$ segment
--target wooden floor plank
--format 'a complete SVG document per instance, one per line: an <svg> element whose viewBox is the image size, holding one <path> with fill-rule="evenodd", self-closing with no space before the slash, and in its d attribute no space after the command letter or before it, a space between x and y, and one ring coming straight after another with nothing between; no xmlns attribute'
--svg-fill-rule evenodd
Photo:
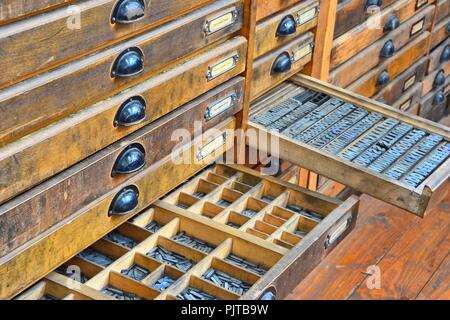
<svg viewBox="0 0 450 320"><path fill-rule="evenodd" d="M422 290L416 299L421 300L450 300L450 254L448 254L441 265L427 284Z"/></svg>

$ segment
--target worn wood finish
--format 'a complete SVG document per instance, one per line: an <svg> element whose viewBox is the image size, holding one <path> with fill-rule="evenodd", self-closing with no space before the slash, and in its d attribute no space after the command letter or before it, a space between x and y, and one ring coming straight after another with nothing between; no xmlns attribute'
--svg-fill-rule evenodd
<svg viewBox="0 0 450 320"><path fill-rule="evenodd" d="M419 115L420 102L421 98L422 87L422 83L416 83L415 85L399 97L397 99L392 105L395 108L397 108L406 113L413 115Z"/></svg>
<svg viewBox="0 0 450 320"><path fill-rule="evenodd" d="M430 36L430 32L426 32L421 36L412 42L391 58L390 58L377 68L372 70L347 88L348 89L356 93L367 97L371 97L382 89L384 86L377 83L380 73L387 72L391 80L396 79L400 74L406 70L413 64L428 53L427 46Z"/></svg>
<svg viewBox="0 0 450 320"><path fill-rule="evenodd" d="M446 40L449 36L448 27L450 23L450 16L449 16L437 24L433 29L432 35L431 48L434 48L439 45L442 41Z"/></svg>
<svg viewBox="0 0 450 320"><path fill-rule="evenodd" d="M341 0L337 8L336 23L334 37L337 38L351 29L363 23L373 15L370 10L366 5L367 1L365 0ZM377 6L377 7L373 9L376 13L387 8L389 6L396 2L398 0L386 0L381 2L381 6Z"/></svg>
<svg viewBox="0 0 450 320"><path fill-rule="evenodd" d="M0 27L0 54L5 64L10 66L0 74L0 87L12 84L30 75L71 60L81 55L85 55L94 51L101 47L105 47L126 39L148 29L208 3L211 0L186 0L168 1L162 0L150 1L146 7L144 18L131 24L112 24L111 16L117 2L116 0L90 0L76 3L76 7L65 7L30 18L25 21L15 23ZM44 42L43 47L35 44L40 42Z"/></svg>
<svg viewBox="0 0 450 320"><path fill-rule="evenodd" d="M390 32L384 31L383 27L391 16L396 16L399 20L401 24L416 14L416 0L404 0L397 2L388 8L373 16L365 23L341 36L335 40L331 58L331 68L334 68L348 60L355 55L374 42Z"/></svg>
<svg viewBox="0 0 450 320"><path fill-rule="evenodd" d="M170 155L146 169L128 181L127 185L134 185L140 190L139 204L135 211L124 216L118 217L108 217L108 209L113 199L123 186L112 190L83 209L73 214L37 237L4 257L0 258L0 273L5 280L0 282L0 299L10 298L44 276L49 272L115 228L128 220L139 211L147 207L157 199L202 169L224 152L224 148L220 148L202 160L188 164L175 164ZM217 136L217 130L221 131L234 128L236 122L232 119L221 124L204 136L205 140L197 139L188 144L184 150L190 153L192 159L205 142ZM232 148L233 144L232 138L227 145L227 149ZM22 270L18 275L17 270Z"/></svg>
<svg viewBox="0 0 450 320"><path fill-rule="evenodd" d="M427 73L429 74L438 69L441 64L444 61L441 61L441 56L446 47L450 47L450 39L447 39L447 40L437 47L438 48L433 49L429 55L430 63L429 62Z"/></svg>
<svg viewBox="0 0 450 320"><path fill-rule="evenodd" d="M305 32L313 28L317 25L317 14L319 13L311 14L316 8L318 12L319 1L315 0L306 0L308 1L303 1L291 8L277 14L262 22L258 23L256 27L254 56L256 58L266 53L291 41L294 37L299 36ZM283 37L281 36L277 36L277 31L279 26L283 19L290 16L293 17L297 22L296 32L292 35ZM301 19L305 20L300 23L297 21Z"/></svg>
<svg viewBox="0 0 450 320"><path fill-rule="evenodd" d="M182 61L171 69L152 77L136 86L106 100L95 104L49 127L40 130L0 149L0 169L3 173L0 178L0 203L56 174L116 141L144 126L197 97L205 91L214 88L219 84L241 73L245 69L246 41L243 37L238 37L211 49L191 59ZM135 96L140 96L147 102L146 119L141 123L131 127L113 127L114 119L122 103ZM209 82L205 75L209 67L222 61L236 53L243 57L233 69ZM237 79L217 90L226 91L241 80Z"/></svg>
<svg viewBox="0 0 450 320"><path fill-rule="evenodd" d="M450 2L449 4L448 0L439 0L437 4L436 22L440 22L441 21L445 18L450 15Z"/></svg>
<svg viewBox="0 0 450 320"><path fill-rule="evenodd" d="M98 101L138 83L146 79L177 59L187 56L215 41L228 37L242 27L242 2L238 0L221 0L197 10L167 24L151 30L137 37L107 49L70 63L52 71L9 87L0 91L0 114L4 120L0 125L0 146L4 144L49 124ZM132 47L139 47L144 55L143 72L133 77L125 78L111 78L111 68L118 55L125 50ZM233 24L208 36L204 33L204 26L207 20L215 18L225 10L236 8L239 15Z"/></svg>
<svg viewBox="0 0 450 320"><path fill-rule="evenodd" d="M259 21L287 8L298 3L298 0L256 0L256 21Z"/></svg>
<svg viewBox="0 0 450 320"><path fill-rule="evenodd" d="M423 85L423 89L422 96L424 96L430 92L432 90L437 88L435 84L436 76L443 73L444 74L446 78L450 75L450 61L445 62L440 64L438 69L434 71L427 75L423 81L424 87Z"/></svg>
<svg viewBox="0 0 450 320"><path fill-rule="evenodd" d="M308 32L284 46L265 55L254 61L253 68L253 75L251 87L251 96L253 100L262 94L301 70L312 58L313 33ZM277 74L272 72L272 68L277 58L286 52L293 59L297 52L302 52L302 48L309 48L307 52L293 63L291 68L286 72Z"/></svg>
<svg viewBox="0 0 450 320"><path fill-rule="evenodd" d="M435 103L434 99L438 93L445 93L447 88L449 88L450 82L450 77L447 77L445 85L438 88L430 92L421 99L420 106L420 116L433 121L438 121L444 117L448 112L447 104L448 96L443 103Z"/></svg>
<svg viewBox="0 0 450 320"><path fill-rule="evenodd" d="M179 141L180 138L191 138L201 133L195 131L208 129L241 110L242 106L242 80L238 79L230 84L216 89L185 106L128 136L122 140L97 153L91 157L27 192L0 207L0 223L2 231L2 236L0 250L1 257L38 235L113 189L117 187L170 154L174 149L187 141ZM145 152L146 167L133 174L112 176L112 170L120 154L130 145L139 145ZM230 109L209 121L205 120L205 110L211 105L234 93L237 99ZM176 135L172 137L176 133L174 127L191 136L184 137Z"/></svg>
<svg viewBox="0 0 450 320"><path fill-rule="evenodd" d="M433 21L434 11L433 7L430 7L417 14L415 17L402 24L399 28L393 31L364 50L354 56L349 60L338 67L331 71L329 81L335 85L343 87L346 87L374 68L385 62L387 58L380 57L380 53L382 49L388 41L392 41L396 52L400 51L403 48L409 43L420 36L431 27ZM421 23L422 19L424 19L423 29L411 36L411 30L413 30L414 26Z"/></svg>
<svg viewBox="0 0 450 320"><path fill-rule="evenodd" d="M419 60L413 65L394 79L373 98L388 105L395 103L398 98L404 94L411 88L422 81L425 75L428 62L427 58L424 57Z"/></svg>
<svg viewBox="0 0 450 320"><path fill-rule="evenodd" d="M433 276L421 291L416 299L421 300L450 300L450 255L448 255L441 264L438 269L433 275Z"/></svg>
<svg viewBox="0 0 450 320"><path fill-rule="evenodd" d="M327 153L277 133L269 133L266 128L251 121L249 126L266 137L264 141L269 141L273 135L278 139L279 145L278 150L272 150L269 143L259 144L259 148L264 151L283 158L288 161L301 167L311 170L363 193L369 194L384 201L405 209L419 216L423 217L428 206L434 202L448 185L450 172L449 161L444 164L416 188L412 188L403 183L389 179L365 168L337 158ZM381 114L387 117L395 118L430 132L435 132L442 135L448 140L450 136L448 128L417 117L407 115L400 111L363 97L303 75L296 75L293 81L298 85L339 98L356 105ZM296 90L295 85L292 90Z"/></svg>

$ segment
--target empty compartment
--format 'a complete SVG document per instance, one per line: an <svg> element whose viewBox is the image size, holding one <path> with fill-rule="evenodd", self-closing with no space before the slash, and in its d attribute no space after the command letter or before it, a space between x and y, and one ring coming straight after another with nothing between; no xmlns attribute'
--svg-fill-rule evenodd
<svg viewBox="0 0 450 320"><path fill-rule="evenodd" d="M268 181L264 181L259 196L260 199L265 202L270 203L283 193L286 189L278 184L275 184Z"/></svg>
<svg viewBox="0 0 450 320"><path fill-rule="evenodd" d="M248 185L235 181L231 184L230 188L234 190L238 191L244 194L251 190L252 188L253 187Z"/></svg>
<svg viewBox="0 0 450 320"><path fill-rule="evenodd" d="M142 213L130 221L132 224L137 226L143 228L151 233L155 233L164 226L174 219L156 208L152 208Z"/></svg>
<svg viewBox="0 0 450 320"><path fill-rule="evenodd" d="M263 221L273 226L280 227L288 220L278 217L269 213L268 213L263 216Z"/></svg>
<svg viewBox="0 0 450 320"><path fill-rule="evenodd" d="M227 225L237 229L239 229L239 228L250 220L250 218L240 214L233 211L230 211L227 216L224 223Z"/></svg>
<svg viewBox="0 0 450 320"><path fill-rule="evenodd" d="M192 195L197 198L199 199L203 198L213 191L218 187L218 184L202 179L199 179L199 180ZM216 181L220 180L219 176L215 175L212 173L208 173L207 177L214 177ZM227 180L224 178L223 178L223 179Z"/></svg>
<svg viewBox="0 0 450 320"><path fill-rule="evenodd" d="M199 198L195 197L185 193L181 192L178 196L177 203L176 201L176 206L177 206L184 209L188 209L198 201L199 201Z"/></svg>
<svg viewBox="0 0 450 320"><path fill-rule="evenodd" d="M265 222L261 221L258 220L257 222L256 220L253 228L256 230L264 233L270 235L277 230L277 228Z"/></svg>
<svg viewBox="0 0 450 320"><path fill-rule="evenodd" d="M280 240L281 240L290 244L291 245L295 246L296 245L301 241L302 237L295 234L293 234L289 232L284 231L281 233Z"/></svg>
<svg viewBox="0 0 450 320"><path fill-rule="evenodd" d="M152 300L156 298L159 294L159 292L142 284L137 281L133 280L114 271L111 271L107 279L107 283L102 287L101 292L114 298L120 300Z"/></svg>
<svg viewBox="0 0 450 320"><path fill-rule="evenodd" d="M288 220L295 214L292 211L276 206L271 210L270 214L276 217L287 221Z"/></svg>
<svg viewBox="0 0 450 320"><path fill-rule="evenodd" d="M210 202L205 202L202 206L200 213L204 216L212 219L213 218L223 211L225 209L222 207L217 205Z"/></svg>
<svg viewBox="0 0 450 320"><path fill-rule="evenodd" d="M215 185L220 185L224 183L228 180L228 178L218 174L212 172L208 172L208 173L206 176L206 180Z"/></svg>
<svg viewBox="0 0 450 320"><path fill-rule="evenodd" d="M49 280L44 279L17 297L16 300L75 300L75 294L71 293L69 289L64 287Z"/></svg>

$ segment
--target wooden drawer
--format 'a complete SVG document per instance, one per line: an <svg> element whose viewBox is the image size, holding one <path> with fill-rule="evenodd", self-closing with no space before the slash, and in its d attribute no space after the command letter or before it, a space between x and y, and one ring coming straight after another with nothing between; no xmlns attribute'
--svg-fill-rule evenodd
<svg viewBox="0 0 450 320"><path fill-rule="evenodd" d="M274 86L280 83L301 70L312 58L314 43L312 32L308 32L284 46L265 55L255 60L253 67L253 75L251 85L251 95L252 99L256 98Z"/></svg>
<svg viewBox="0 0 450 320"><path fill-rule="evenodd" d="M423 82L423 89L422 96L424 96L430 92L431 91L443 86L445 84L445 80L449 75L450 77L450 59L449 61L442 63L439 68L428 75L426 77Z"/></svg>
<svg viewBox="0 0 450 320"><path fill-rule="evenodd" d="M421 101L422 83L417 83L408 90L395 101L392 105L395 108L399 109L404 112L413 115L419 115L420 99Z"/></svg>
<svg viewBox="0 0 450 320"><path fill-rule="evenodd" d="M210 0L181 0L173 1L157 0L148 2L148 6L143 4L147 2L142 0L143 11L138 13L144 15L136 19L138 21L129 20L122 23L112 21L115 16L116 6L122 3L115 0L104 1L90 0L79 2L74 6L64 7L15 23L0 27L0 55L3 61L10 68L5 68L0 75L0 87L11 84L29 75L59 64L94 51L99 48L116 43L145 30L210 2ZM238 11L235 11L235 16L230 19L239 19ZM229 11L231 15L234 11Z"/></svg>
<svg viewBox="0 0 450 320"><path fill-rule="evenodd" d="M441 21L450 15L450 2L447 0L439 0L437 4L437 11L436 18L436 22L440 22Z"/></svg>
<svg viewBox="0 0 450 320"><path fill-rule="evenodd" d="M211 163L226 150L233 148L233 139L229 139L224 133L235 128L235 119L229 119L208 131L204 134L186 145L175 154L170 154L161 160L146 168L141 172L77 212L69 216L41 234L0 259L0 274L4 277L0 284L0 298L11 297L46 275L50 271L109 232L125 222L176 186L182 183ZM135 206L130 211L117 216L109 214L111 207L125 190L127 191L125 198L131 202L124 202ZM191 161L184 163L175 163L173 156L191 155ZM218 148L208 150L209 141L215 144ZM224 140L222 146L217 145L219 137ZM136 203L136 191L140 192ZM198 154L202 154L203 158L199 158ZM21 221L25 220L22 214ZM22 270L18 274L17 270Z"/></svg>
<svg viewBox="0 0 450 320"><path fill-rule="evenodd" d="M383 26L390 23L391 19L397 19L397 23L401 24L416 14L416 0L403 0L395 3L378 14L375 15L365 23L334 40L331 58L331 68L334 68L348 60L355 55L374 42L395 29L399 25L395 25L393 29L388 29Z"/></svg>
<svg viewBox="0 0 450 320"><path fill-rule="evenodd" d="M262 99L254 107L254 112L250 118L249 129L260 133L260 143L255 139L249 139L249 145L278 157L356 190L407 210L419 216L423 217L429 204L437 200L447 189L450 173L450 142L449 128L412 116L374 101L320 81L301 75L297 75L293 78L294 84L286 84ZM272 113L266 114L271 109Z"/></svg>
<svg viewBox="0 0 450 320"><path fill-rule="evenodd" d="M431 48L434 48L440 44L440 43L448 38L450 34L450 16L449 16L437 24L433 29L431 43Z"/></svg>
<svg viewBox="0 0 450 320"><path fill-rule="evenodd" d="M367 0L343 0L338 3L336 18L334 36L336 38L366 21L368 19L374 14L383 10L397 1L398 0L389 0L379 1L379 5L370 7Z"/></svg>
<svg viewBox="0 0 450 320"><path fill-rule="evenodd" d="M42 290L45 283L65 286L74 267L81 271L72 299L84 298L99 299L110 297L121 299L121 290L145 299L174 300L189 287L201 290L217 299L258 299L267 294L266 298L283 299L350 231L356 222L359 199L353 196L344 202L309 191L275 178L264 176L242 166L225 166L219 165L204 171L195 178L133 219L121 225L118 229L79 254L52 273L39 285L21 295L19 299L37 299L52 293L50 285ZM233 290L209 277L210 269L218 270L247 283L244 287L238 286ZM208 203L210 208L226 197L229 207L218 207L215 217L203 214ZM177 264L158 254L160 250L169 255L174 253L182 256L185 262ZM238 212L249 207L255 210L255 215L250 218ZM158 282L163 277L170 277L172 284L161 287ZM100 254L111 257L101 261L92 254ZM73 292L64 291L54 298L62 298ZM238 222L243 223L241 227L231 225ZM136 265L140 268L140 273L136 275ZM92 291L96 291L96 296L91 296Z"/></svg>
<svg viewBox="0 0 450 320"><path fill-rule="evenodd" d="M173 68L148 79L140 84L106 100L95 104L81 111L50 126L37 131L24 138L0 148L0 171L3 173L0 178L0 203L22 192L69 167L107 146L155 120L215 87L221 83L243 72L245 68L245 59L240 59L234 68L211 80L206 77L208 69L225 61L234 55L245 57L247 48L245 38L237 37L200 54L192 59L182 60ZM121 125L115 123L122 111L137 106L146 106L136 117ZM219 91L228 89L230 85L218 89ZM68 152L60 152L70 146ZM236 95L240 97L240 89Z"/></svg>
<svg viewBox="0 0 450 320"><path fill-rule="evenodd" d="M413 64L428 53L427 46L430 36L429 32L425 32L423 35L408 45L377 68L369 72L346 89L348 89L354 92L368 97L372 96L378 92L392 80L397 78L401 73L405 71Z"/></svg>
<svg viewBox="0 0 450 320"><path fill-rule="evenodd" d="M411 88L412 88L423 80L426 70L428 62L428 58L422 58L408 69L398 76L395 79L382 89L379 92L374 98L379 101L384 103L390 105L394 103ZM419 93L419 97L421 96Z"/></svg>
<svg viewBox="0 0 450 320"><path fill-rule="evenodd" d="M301 1L299 4L280 13L262 22L257 24L255 34L255 40L254 59L278 47L291 41L293 37L298 36L311 29L317 25L317 18L319 10L319 1L315 0Z"/></svg>
<svg viewBox="0 0 450 320"><path fill-rule="evenodd" d="M434 15L434 7L432 6L422 11L411 19L404 23L397 29L393 31L344 63L335 69L330 74L329 81L338 86L345 87L349 85L372 69L375 68L386 61L386 59L393 55L409 43L420 36L431 27Z"/></svg>
<svg viewBox="0 0 450 320"><path fill-rule="evenodd" d="M182 142L186 143L183 139L191 138L201 133L196 131L208 129L238 112L242 107L243 79L238 79L204 95L167 116L132 134L38 186L6 203L0 207L0 223L1 237L0 256L4 255L81 209L112 190L126 183L166 157ZM231 101L231 107L209 120L204 116L211 107L219 104L229 96ZM188 136L178 136L182 133Z"/></svg>
<svg viewBox="0 0 450 320"><path fill-rule="evenodd" d="M262 20L274 14L298 3L302 1L299 0L255 0L256 20L257 22Z"/></svg>
<svg viewBox="0 0 450 320"><path fill-rule="evenodd" d="M450 39L448 39L445 41L431 52L429 55L430 62L429 64L427 73L429 74L433 72L439 68L441 64L445 63L449 61L450 61Z"/></svg>
<svg viewBox="0 0 450 320"><path fill-rule="evenodd" d="M448 97L450 90L450 77L447 77L445 85L438 88L430 92L422 98L420 105L420 116L430 120L438 122L440 120L448 113L447 103Z"/></svg>
<svg viewBox="0 0 450 320"><path fill-rule="evenodd" d="M75 112L89 105L127 88L146 79L168 65L217 40L226 38L242 27L242 2L238 0L220 0L182 17L125 42L67 64L52 71L9 87L0 91L0 115L5 120L0 123L0 146L4 144ZM232 24L209 35L205 33L205 24L213 19L218 19L225 10L237 9L238 17ZM233 67L242 57L236 56L233 64L227 67ZM218 68L214 68L213 73L222 72ZM209 78L213 78L219 74L212 74ZM116 64L121 65L118 71ZM116 69L116 77L112 76ZM138 57L143 54L143 58Z"/></svg>

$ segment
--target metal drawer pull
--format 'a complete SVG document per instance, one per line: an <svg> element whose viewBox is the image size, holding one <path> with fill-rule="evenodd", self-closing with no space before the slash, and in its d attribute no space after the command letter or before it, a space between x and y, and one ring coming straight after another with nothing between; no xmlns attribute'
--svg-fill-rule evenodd
<svg viewBox="0 0 450 320"><path fill-rule="evenodd" d="M433 105L439 105L444 103L446 99L444 92L440 91L436 93L433 99Z"/></svg>
<svg viewBox="0 0 450 320"><path fill-rule="evenodd" d="M270 291L265 291L267 292L263 293L259 299L259 300L264 301L274 301L276 300L276 296L274 292Z"/></svg>
<svg viewBox="0 0 450 320"><path fill-rule="evenodd" d="M210 141L204 145L200 147L196 153L196 157L199 162L209 156L222 147L226 144L228 136L226 132L224 132Z"/></svg>
<svg viewBox="0 0 450 320"><path fill-rule="evenodd" d="M235 107L238 98L236 93L233 93L228 96L208 106L204 116L206 121L209 121L221 114L234 107Z"/></svg>
<svg viewBox="0 0 450 320"><path fill-rule="evenodd" d="M114 124L115 127L120 126L127 127L132 126L138 124L142 122L146 119L146 103L144 99L140 97L132 97L122 104L119 109L115 117Z"/></svg>
<svg viewBox="0 0 450 320"><path fill-rule="evenodd" d="M351 212L345 219L345 220L331 230L325 241L325 248L329 248L332 245L339 239L340 239L343 234L348 230L351 225L352 219L352 217Z"/></svg>
<svg viewBox="0 0 450 320"><path fill-rule="evenodd" d="M141 0L120 0L116 5L113 12L111 20L112 23L127 24L133 23L144 18L145 14L145 3Z"/></svg>
<svg viewBox="0 0 450 320"><path fill-rule="evenodd" d="M292 63L290 55L286 52L284 52L278 56L274 62L273 66L272 67L272 74L276 74L283 73L290 71L292 67Z"/></svg>
<svg viewBox="0 0 450 320"><path fill-rule="evenodd" d="M394 43L390 40L386 42L380 52L380 57L388 58L393 56L395 52L395 48Z"/></svg>
<svg viewBox="0 0 450 320"><path fill-rule="evenodd" d="M138 204L139 192L136 186L127 186L120 191L114 198L110 206L109 211L109 216L122 216L132 212L137 208Z"/></svg>
<svg viewBox="0 0 450 320"><path fill-rule="evenodd" d="M131 48L128 48L117 57L113 65L112 71L111 73L112 77L131 77L139 74L143 72L144 70L143 64L144 62L143 54L141 50L135 47Z"/></svg>
<svg viewBox="0 0 450 320"><path fill-rule="evenodd" d="M443 70L440 70L437 74L434 80L433 85L433 89L435 89L440 86L444 84L446 80L445 74Z"/></svg>
<svg viewBox="0 0 450 320"><path fill-rule="evenodd" d="M139 144L132 144L122 151L118 157L113 167L111 176L115 176L121 174L130 174L138 171L145 166L145 150L143 146Z"/></svg>
<svg viewBox="0 0 450 320"><path fill-rule="evenodd" d="M235 54L224 59L208 67L208 69L206 75L208 81L211 81L228 72L235 68L238 64L240 57L238 53L235 53Z"/></svg>
<svg viewBox="0 0 450 320"><path fill-rule="evenodd" d="M448 45L446 45L445 48L444 48L440 58L440 62L445 62L450 60L450 46Z"/></svg>
<svg viewBox="0 0 450 320"><path fill-rule="evenodd" d="M231 8L233 9L229 10L222 14L206 21L204 28L204 32L209 36L210 35L226 28L230 26L234 25L237 20L238 16L238 13L236 8Z"/></svg>
<svg viewBox="0 0 450 320"><path fill-rule="evenodd" d="M296 26L296 22L293 16L291 15L287 15L289 16L284 17L278 26L276 36L280 37L284 37L289 36L295 34L297 29Z"/></svg>
<svg viewBox="0 0 450 320"><path fill-rule="evenodd" d="M377 79L377 85L385 85L390 81L390 77L388 72L385 70L382 72L381 72Z"/></svg>
<svg viewBox="0 0 450 320"><path fill-rule="evenodd" d="M384 27L384 31L392 31L398 28L400 24L400 21L398 17L393 15L394 16L390 16L387 22L385 23Z"/></svg>

